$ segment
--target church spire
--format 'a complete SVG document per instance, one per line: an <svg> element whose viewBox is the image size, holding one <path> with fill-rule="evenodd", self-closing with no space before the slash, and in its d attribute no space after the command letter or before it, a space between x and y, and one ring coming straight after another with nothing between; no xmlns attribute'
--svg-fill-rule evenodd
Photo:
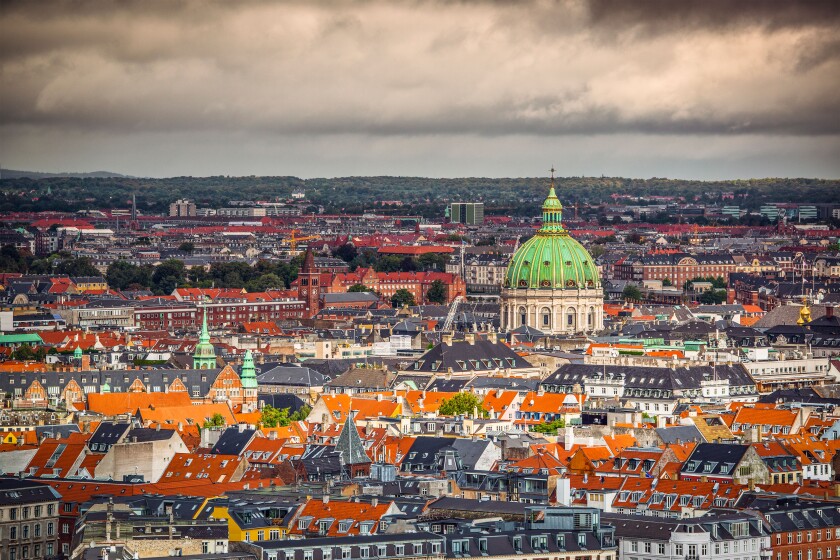
<svg viewBox="0 0 840 560"><path fill-rule="evenodd" d="M193 369L215 369L217 364L214 346L211 344L207 320L207 309L205 306L203 316L202 327L193 357Z"/></svg>
<svg viewBox="0 0 840 560"><path fill-rule="evenodd" d="M240 379L243 388L255 388L258 386L256 376L256 370L251 350L249 348L246 352L240 372Z"/></svg>
<svg viewBox="0 0 840 560"><path fill-rule="evenodd" d="M538 233L566 233L566 231L562 226L562 215L563 207L556 195L555 188L555 178L554 176L555 170L552 166L551 172L549 193L542 206L542 226Z"/></svg>

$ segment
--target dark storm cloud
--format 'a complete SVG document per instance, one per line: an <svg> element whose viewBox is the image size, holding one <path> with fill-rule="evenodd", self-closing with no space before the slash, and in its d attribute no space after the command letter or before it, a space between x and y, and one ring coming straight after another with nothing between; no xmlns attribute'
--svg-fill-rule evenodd
<svg viewBox="0 0 840 560"><path fill-rule="evenodd" d="M785 0L781 1L765 0L640 0L636 1L616 0L593 0L587 5L592 25L608 27L615 31L637 27L652 33L672 33L681 31L702 29L720 31L756 26L771 30L817 26L822 27L833 27L840 23L840 4L834 0Z"/></svg>
<svg viewBox="0 0 840 560"><path fill-rule="evenodd" d="M612 134L690 136L834 136L840 133L840 52L838 2L680 1L373 1L276 1L245 0L117 1L70 0L54 2L0 2L0 132L29 135L29 142L71 134L102 139L163 134L225 137L229 135L299 139L358 134L370 139L419 136L435 138L442 145L469 134L491 139L512 136L556 137ZM6 133L1 156L16 155L25 141L10 142Z"/></svg>

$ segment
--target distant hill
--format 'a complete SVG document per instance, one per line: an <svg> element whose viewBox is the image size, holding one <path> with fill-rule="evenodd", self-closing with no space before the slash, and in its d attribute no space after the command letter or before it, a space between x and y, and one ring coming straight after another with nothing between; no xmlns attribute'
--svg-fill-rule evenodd
<svg viewBox="0 0 840 560"><path fill-rule="evenodd" d="M82 173L66 172L59 172L55 173L5 169L0 170L0 178L5 179L17 179L21 178L40 179L61 177L84 178L131 178L131 176L116 173L107 171L98 171Z"/></svg>

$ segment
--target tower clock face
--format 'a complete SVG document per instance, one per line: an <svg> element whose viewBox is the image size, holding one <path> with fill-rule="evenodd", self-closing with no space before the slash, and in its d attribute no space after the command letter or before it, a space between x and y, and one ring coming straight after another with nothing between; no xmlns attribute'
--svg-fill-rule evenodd
<svg viewBox="0 0 840 560"><path fill-rule="evenodd" d="M302 295L307 295L308 290L305 288L304 287L301 291Z"/></svg>
<svg viewBox="0 0 840 560"><path fill-rule="evenodd" d="M313 295L317 295L318 294L318 290L317 288L313 288L312 293Z"/></svg>

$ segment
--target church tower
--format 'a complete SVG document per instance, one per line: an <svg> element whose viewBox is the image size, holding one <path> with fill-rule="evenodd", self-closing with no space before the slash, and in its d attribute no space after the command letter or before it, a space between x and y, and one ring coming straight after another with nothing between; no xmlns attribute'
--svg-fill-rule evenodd
<svg viewBox="0 0 840 560"><path fill-rule="evenodd" d="M215 369L217 364L214 346L210 342L210 337L207 322L207 311L205 308L203 316L202 330L199 337L199 341L196 346L193 358L193 369Z"/></svg>
<svg viewBox="0 0 840 560"><path fill-rule="evenodd" d="M256 377L256 370L251 350L247 350L240 370L240 379L243 392L243 412L250 412L256 410L258 401L258 385Z"/></svg>
<svg viewBox="0 0 840 560"><path fill-rule="evenodd" d="M305 310L304 317L308 319L318 313L320 300L320 286L319 284L320 274L314 263L314 256L309 248L307 248L302 266L298 276L298 297L305 302Z"/></svg>

